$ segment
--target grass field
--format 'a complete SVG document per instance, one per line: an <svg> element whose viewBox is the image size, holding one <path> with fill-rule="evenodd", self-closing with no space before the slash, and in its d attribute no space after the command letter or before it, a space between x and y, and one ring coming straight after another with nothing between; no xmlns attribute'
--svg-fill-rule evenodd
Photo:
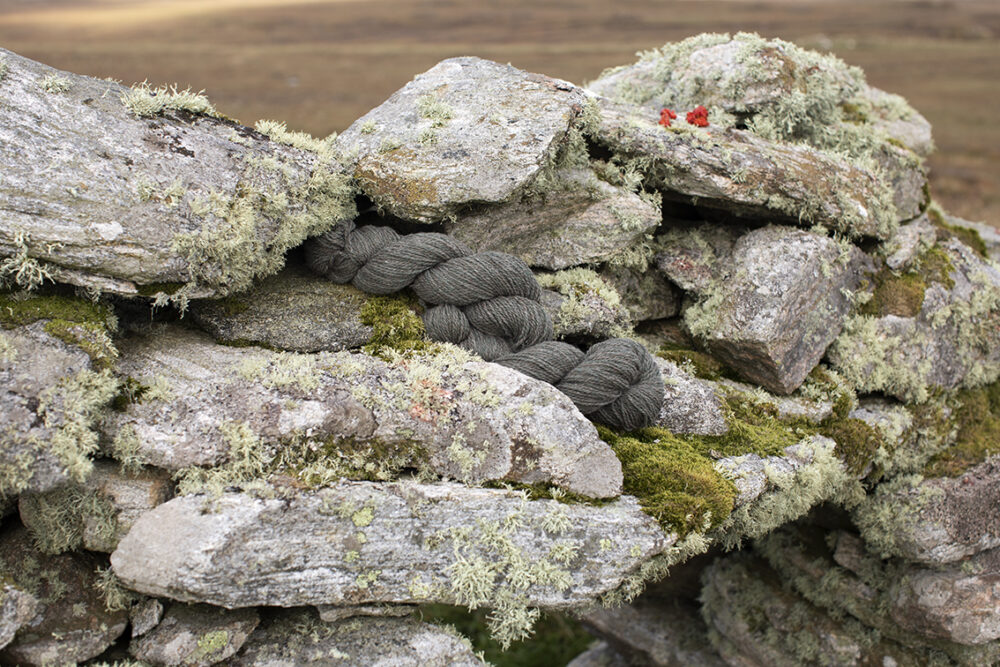
<svg viewBox="0 0 1000 667"><path fill-rule="evenodd" d="M634 52L704 31L755 31L833 53L865 69L872 84L903 95L933 123L938 152L931 160L932 188L937 199L955 214L1000 225L1000 3L996 0L804 0L750 1L558 0L546 2L515 0L486 4L461 0L1 0L0 5L0 46L61 68L127 82L177 83L206 91L220 110L249 124L260 118L274 118L317 135L343 129L418 73L449 55L477 55L581 83L596 77L604 67L632 61Z"/></svg>

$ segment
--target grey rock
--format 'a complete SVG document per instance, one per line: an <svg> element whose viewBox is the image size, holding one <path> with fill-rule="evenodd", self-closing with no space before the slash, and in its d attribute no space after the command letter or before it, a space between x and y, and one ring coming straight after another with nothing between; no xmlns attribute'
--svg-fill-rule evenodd
<svg viewBox="0 0 1000 667"><path fill-rule="evenodd" d="M734 502L734 508L752 504L767 491L776 487L781 480L791 479L801 470L813 463L814 458L811 450L802 447L801 442L786 448L782 456L762 456L753 453L736 456L722 457L713 464L717 470L731 480L738 491L738 495ZM825 442L833 443L829 439L823 438Z"/></svg>
<svg viewBox="0 0 1000 667"><path fill-rule="evenodd" d="M290 493L284 498L262 499L247 494L226 493L218 497L180 496L143 515L110 558L115 572L127 587L147 594L229 607L268 606L399 604L437 602L492 606L497 595L505 599L511 595L526 605L558 609L573 608L615 588L643 562L667 548L677 537L664 535L657 523L641 512L635 499L625 496L605 506L569 505L547 500L528 501L519 493L446 484L344 482L315 492Z"/></svg>
<svg viewBox="0 0 1000 667"><path fill-rule="evenodd" d="M967 220L945 213L943 216L944 222L951 226L970 229L976 232L985 245L987 256L995 262L1000 261L1000 231L995 226L991 225Z"/></svg>
<svg viewBox="0 0 1000 667"><path fill-rule="evenodd" d="M162 602L154 598L147 598L134 604L129 611L129 619L131 627L131 635L133 638L142 636L158 625L163 617L164 609Z"/></svg>
<svg viewBox="0 0 1000 667"><path fill-rule="evenodd" d="M617 291L621 298L622 304L628 309L631 321L636 323L646 320L656 320L673 317L678 314L680 307L680 295L675 286L654 270L640 272L635 268L606 265L597 273Z"/></svg>
<svg viewBox="0 0 1000 667"><path fill-rule="evenodd" d="M717 383L722 391L735 391L744 394L753 394L759 399L774 406L777 416L782 419L802 418L818 424L833 414L833 403L827 400L813 400L800 395L786 396L778 396L767 392L758 387L745 383L724 378L720 378Z"/></svg>
<svg viewBox="0 0 1000 667"><path fill-rule="evenodd" d="M413 619L377 618L354 618L334 623L323 623L308 614L299 613L286 615L265 623L253 634L239 654L224 664L233 667L291 667L295 665L327 665L331 664L370 665L401 667L480 667L485 664L473 652L468 640L447 629Z"/></svg>
<svg viewBox="0 0 1000 667"><path fill-rule="evenodd" d="M452 346L440 355L386 362L366 355L345 352L304 355L219 345L197 333L169 327L155 335L125 341L116 371L152 388L123 411L109 414L100 427L109 439L131 442L145 462L171 470L224 463L244 436L255 440L258 455L277 462L279 453L293 447L308 452L333 443L346 458L364 444L401 452L410 467L428 467L434 473L471 482L491 480L551 483L588 496L609 497L620 493L622 476L619 460L567 397L552 386L498 365L481 362Z"/></svg>
<svg viewBox="0 0 1000 667"><path fill-rule="evenodd" d="M698 227L673 228L658 238L657 246L658 250L654 257L655 266L672 281L686 291L701 294L707 292L722 277L733 252L733 248L742 231L741 229L716 225L702 225Z"/></svg>
<svg viewBox="0 0 1000 667"><path fill-rule="evenodd" d="M878 486L853 513L865 540L884 555L900 556L915 562L940 565L955 562L986 550L1000 547L1000 516L996 511L1000 498L1000 458L995 457L970 468L958 477L937 477L903 476Z"/></svg>
<svg viewBox="0 0 1000 667"><path fill-rule="evenodd" d="M0 111L0 159L5 173L0 196L0 257L24 254L53 280L123 294L156 293L173 294L188 281L184 296L203 296L248 288L253 278L273 273L283 265L285 251L313 234L320 233L354 212L350 189L337 164L314 153L272 141L260 133L225 119L173 110L138 118L122 101L131 91L118 83L61 72L2 49L7 67L3 83L5 103ZM45 82L59 83L64 90L44 89Z"/></svg>
<svg viewBox="0 0 1000 667"><path fill-rule="evenodd" d="M495 204L513 200L534 181L542 167L554 159L573 121L582 111L585 99L581 90L565 82L478 58L466 57L444 60L393 94L386 102L355 121L335 142L335 147L349 165L362 190L388 213L409 220L431 222L457 217L468 204Z"/></svg>
<svg viewBox="0 0 1000 667"><path fill-rule="evenodd" d="M12 496L22 492L44 492L64 484L71 479L81 481L89 474L91 466L88 457L97 447L97 434L92 427L99 411L115 394L117 383L106 372L95 372L90 357L77 346L68 344L46 332L47 319L8 330L0 330L0 424L4 425L0 439L0 496Z"/></svg>
<svg viewBox="0 0 1000 667"><path fill-rule="evenodd" d="M926 401L932 388L950 389L977 386L994 381L1000 374L1000 269L995 265L984 261L969 248L954 238L936 246L947 258L950 286L936 280L929 281L920 309L915 317L854 315L847 319L843 331L829 350L830 365L861 393L881 392L906 401Z"/></svg>
<svg viewBox="0 0 1000 667"><path fill-rule="evenodd" d="M769 141L743 130L712 129L710 133L696 128L664 128L657 124L657 117L635 106L615 103L603 98L597 98L601 119L593 140L625 159L643 159L651 165L645 173L647 184L663 190L670 196L708 208L727 212L738 217L817 225L848 234L871 236L882 239L890 237L899 220L893 202L894 192L889 183L856 165L804 145Z"/></svg>
<svg viewBox="0 0 1000 667"><path fill-rule="evenodd" d="M34 596L6 582L0 588L0 650L11 642L18 630L26 624L41 611L42 605Z"/></svg>
<svg viewBox="0 0 1000 667"><path fill-rule="evenodd" d="M243 645L260 621L257 611L253 609L230 610L214 608L207 605L187 605L175 603L169 606L162 620L156 627L129 643L129 653L137 659L158 666L177 666L208 667L234 655Z"/></svg>
<svg viewBox="0 0 1000 667"><path fill-rule="evenodd" d="M543 288L539 302L552 318L554 335L558 338L601 340L623 335L631 329L630 313L617 290L607 281L592 270L579 268L548 274L536 274Z"/></svg>
<svg viewBox="0 0 1000 667"><path fill-rule="evenodd" d="M750 380L777 394L788 394L798 387L823 356L828 345L837 337L853 304L846 293L860 288L866 272L872 270L870 259L853 245L842 246L828 237L787 227L770 226L746 233L735 245L729 268L703 301L685 310L685 320L693 333L702 337L711 353Z"/></svg>
<svg viewBox="0 0 1000 667"><path fill-rule="evenodd" d="M653 358L659 367L665 383L665 397L656 425L666 428L672 432L681 434L724 435L729 429L722 402L716 392L715 383L695 377L672 362L654 356Z"/></svg>
<svg viewBox="0 0 1000 667"><path fill-rule="evenodd" d="M220 342L245 344L254 343L277 349L299 352L335 351L358 348L370 341L373 329L361 322L361 309L369 297L351 286L337 284L310 273L302 267L285 267L279 274L255 284L251 290L219 300L198 300L191 303L189 311L196 322Z"/></svg>
<svg viewBox="0 0 1000 667"><path fill-rule="evenodd" d="M487 207L461 217L445 226L448 232L476 251L496 250L517 256L531 266L554 270L606 260L655 228L662 221L659 208L625 189L600 180L591 169L572 168L556 171L550 188L546 192L503 204Z"/></svg>
<svg viewBox="0 0 1000 667"><path fill-rule="evenodd" d="M606 642L602 641L595 641L588 649L571 660L566 667L629 667L631 663Z"/></svg>
<svg viewBox="0 0 1000 667"><path fill-rule="evenodd" d="M326 623L334 623L348 618L361 616L366 617L401 617L410 615L418 608L413 605L356 605L352 606L318 605L317 610L320 620Z"/></svg>
<svg viewBox="0 0 1000 667"><path fill-rule="evenodd" d="M40 607L30 620L20 628L12 641L0 651L0 663L37 665L87 660L100 654L111 645L126 627L127 616L123 610L109 611L105 605L105 598L97 589L99 561L91 555L78 553L47 557L35 548L29 535L23 528L14 528L0 533L0 578L12 580L17 587L29 593L39 601Z"/></svg>
<svg viewBox="0 0 1000 667"><path fill-rule="evenodd" d="M934 150L931 124L918 112L907 104L900 96L886 92L872 86L867 86L860 93L873 105L868 120L877 128L887 134L889 138L901 144L921 158L929 157Z"/></svg>
<svg viewBox="0 0 1000 667"><path fill-rule="evenodd" d="M912 266L913 260L935 244L937 232L926 213L912 221L900 226L892 238L886 242L884 252L886 256L886 265L893 271L907 269Z"/></svg>
<svg viewBox="0 0 1000 667"><path fill-rule="evenodd" d="M722 667L726 665L711 648L706 635L706 627L694 603L678 599L662 601L643 596L630 604L615 608L606 608L586 613L581 619L586 627L607 640L620 653L629 657L632 663L661 667Z"/></svg>

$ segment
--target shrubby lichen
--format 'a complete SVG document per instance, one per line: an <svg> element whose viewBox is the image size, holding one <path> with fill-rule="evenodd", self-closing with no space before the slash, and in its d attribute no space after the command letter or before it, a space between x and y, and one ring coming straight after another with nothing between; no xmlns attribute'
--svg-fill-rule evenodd
<svg viewBox="0 0 1000 667"><path fill-rule="evenodd" d="M218 117L218 113L203 92L192 92L190 88L179 90L176 85L153 88L147 80L140 84L134 85L121 95L121 101L128 110L139 117L148 117L160 114L166 111L182 111L195 114Z"/></svg>

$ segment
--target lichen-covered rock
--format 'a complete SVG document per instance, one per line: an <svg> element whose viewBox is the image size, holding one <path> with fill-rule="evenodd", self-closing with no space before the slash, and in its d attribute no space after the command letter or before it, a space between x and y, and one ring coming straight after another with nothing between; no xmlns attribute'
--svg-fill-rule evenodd
<svg viewBox="0 0 1000 667"><path fill-rule="evenodd" d="M16 586L36 598L40 604L38 611L17 633L12 641L0 651L0 663L37 665L81 661L97 656L110 646L126 627L127 615L123 609L109 610L104 596L97 586L99 561L90 554L78 553L47 557L35 548L28 533L22 528L15 527L0 532L0 579L13 580Z"/></svg>
<svg viewBox="0 0 1000 667"><path fill-rule="evenodd" d="M219 300L198 300L191 303L189 310L196 322L219 342L231 344L257 344L276 349L299 352L335 351L358 348L371 341L372 327L363 323L362 310L369 296L348 285L340 285L311 274L299 267L287 267L278 274L256 284L251 290Z"/></svg>
<svg viewBox="0 0 1000 667"><path fill-rule="evenodd" d="M925 214L899 227L893 236L886 242L884 250L886 266L895 271L905 269L912 266L914 259L933 246L936 241L937 233L929 217Z"/></svg>
<svg viewBox="0 0 1000 667"><path fill-rule="evenodd" d="M871 261L857 248L814 233L786 227L770 226L749 232L737 241L729 265L722 278L715 283L702 301L686 310L685 319L692 333L703 338L709 350L742 375L777 394L787 394L796 389L821 359L827 347L837 336L852 306L850 293L860 288L866 272L871 269Z"/></svg>
<svg viewBox="0 0 1000 667"><path fill-rule="evenodd" d="M630 313L627 307L623 304L621 294L602 276L589 269L576 268L552 273L539 273L536 277L543 288L539 302L552 318L554 335L559 339L582 340L602 340L626 334L631 327Z"/></svg>
<svg viewBox="0 0 1000 667"><path fill-rule="evenodd" d="M568 663L566 667L630 667L631 663L629 660L618 652L606 642L602 641L596 641L585 651L577 656Z"/></svg>
<svg viewBox="0 0 1000 667"><path fill-rule="evenodd" d="M345 482L314 492L291 492L288 497L268 499L230 492L217 497L179 496L141 517L111 557L114 571L127 587L147 594L229 607L441 602L471 606L533 606L571 609L615 588L643 562L667 548L676 538L665 536L656 522L641 512L635 500L628 496L599 507L546 500L528 501L520 493L447 484Z"/></svg>
<svg viewBox="0 0 1000 667"><path fill-rule="evenodd" d="M529 195L520 200L480 209L445 225L448 232L476 251L497 250L518 256L530 266L554 270L603 261L625 248L657 226L662 219L658 206L623 188L600 180L592 170L584 168L558 170L543 193Z"/></svg>
<svg viewBox="0 0 1000 667"><path fill-rule="evenodd" d="M496 204L514 199L537 178L541 169L553 161L574 120L582 112L585 99L581 89L566 82L473 57L445 59L393 94L388 100L353 123L335 142L335 147L349 165L363 192L390 214L409 220L433 222L456 217L469 204Z"/></svg>
<svg viewBox="0 0 1000 667"><path fill-rule="evenodd" d="M567 397L552 386L501 366L482 362L450 345L437 355L402 357L391 363L368 355L343 353L308 355L217 345L205 336L178 328L167 328L155 335L125 341L116 371L137 383L133 400L101 424L114 452L129 451L141 461L175 471L190 466L228 465L224 486L253 480L270 473L290 474L308 485L345 476L385 479L408 467L471 482L493 480L554 484L590 497L611 497L621 492L621 469L618 459Z"/></svg>
<svg viewBox="0 0 1000 667"><path fill-rule="evenodd" d="M723 275L731 257L735 243L745 230L721 225L702 225L698 227L673 227L657 239L657 251L654 257L655 266L672 281L686 291L701 294L708 292Z"/></svg>
<svg viewBox="0 0 1000 667"><path fill-rule="evenodd" d="M64 340L61 332L77 324L67 320L47 318L12 328L0 329L0 497L16 495L21 492L44 492L72 480L83 481L91 470L89 455L97 449L98 440L93 424L100 411L116 393L117 381L105 370L95 370L96 363L84 348L74 343L75 339ZM33 304L33 300L3 302L5 297L0 297L0 308L19 308L19 303ZM103 340L114 350L105 332Z"/></svg>
<svg viewBox="0 0 1000 667"><path fill-rule="evenodd" d="M815 456L811 448L797 444L786 448L782 456L762 456L754 453L724 457L715 462L715 467L734 483L739 495L734 501L734 507L740 507L751 504L770 489L780 489L790 480L814 462Z"/></svg>
<svg viewBox="0 0 1000 667"><path fill-rule="evenodd" d="M482 667L485 663L475 655L468 641L452 630L411 619L377 618L354 618L332 623L322 623L307 613L301 612L278 617L261 625L250 638L238 655L225 664L234 667L283 667L289 665L327 665L331 664L380 665L399 667Z"/></svg>
<svg viewBox="0 0 1000 667"><path fill-rule="evenodd" d="M1000 514L995 510L1000 504L1000 458L994 457L972 467L957 477L938 477L924 478L918 475L901 476L878 486L854 512L854 517L866 542L884 555L901 556L912 561L931 564L953 563L985 550L1000 547Z"/></svg>
<svg viewBox="0 0 1000 667"><path fill-rule="evenodd" d="M353 605L349 606L329 605L320 605L316 607L320 620L327 623L331 623L358 616L369 617L398 617L411 615L418 608L414 605L386 605Z"/></svg>
<svg viewBox="0 0 1000 667"><path fill-rule="evenodd" d="M215 664L235 654L261 621L255 609L226 610L203 605L188 605L175 603L169 606L161 621L156 627L130 643L129 652L137 659L153 665L168 667L180 666L205 667Z"/></svg>
<svg viewBox="0 0 1000 667"><path fill-rule="evenodd" d="M7 257L1 276L29 287L47 279L123 294L204 296L247 288L254 278L274 273L283 265L285 251L354 214L352 191L324 143L314 142L319 153L269 140L265 135L218 116L203 96L141 86L130 89L114 82L62 72L0 49L5 62L4 103L0 111L0 159L5 174L0 190L0 258Z"/></svg>
<svg viewBox="0 0 1000 667"><path fill-rule="evenodd" d="M654 270L641 271L631 267L606 265L597 273L619 293L622 303L629 311L631 322L638 323L645 320L656 320L674 317L680 310L680 294L675 286Z"/></svg>
<svg viewBox="0 0 1000 667"><path fill-rule="evenodd" d="M1000 268L984 261L963 243L951 238L924 254L922 273L901 277L897 281L906 281L899 287L914 296L913 307L893 303L890 290L900 283L885 281L885 291L877 289L872 303L865 307L873 312L855 314L846 320L843 331L829 350L830 366L863 393L885 393L907 401L925 402L934 388L948 389L974 387L994 381L1000 374Z"/></svg>
<svg viewBox="0 0 1000 667"><path fill-rule="evenodd" d="M722 667L726 665L711 648L707 638L705 625L694 604L680 599L661 601L643 597L630 604L615 608L600 609L586 613L581 619L586 626L611 643L619 653L629 656L632 663L661 667Z"/></svg>
<svg viewBox="0 0 1000 667"><path fill-rule="evenodd" d="M163 602L155 598L147 598L132 605L129 611L129 619L131 627L131 635L133 638L140 637L148 632L158 625L163 616L164 610Z"/></svg>
<svg viewBox="0 0 1000 667"><path fill-rule="evenodd" d="M3 583L0 587L0 650L10 643L18 630L38 614L42 608L42 604L32 595L9 583Z"/></svg>
<svg viewBox="0 0 1000 667"><path fill-rule="evenodd" d="M658 357L654 357L664 379L665 387L665 396L656 425L669 429L672 433L711 435L721 435L727 433L729 429L721 399L715 389L715 383L697 378L675 364Z"/></svg>

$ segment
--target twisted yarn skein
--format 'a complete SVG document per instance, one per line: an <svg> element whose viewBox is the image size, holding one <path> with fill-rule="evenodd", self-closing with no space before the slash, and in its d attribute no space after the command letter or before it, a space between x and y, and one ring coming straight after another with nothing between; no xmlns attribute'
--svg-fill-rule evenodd
<svg viewBox="0 0 1000 667"><path fill-rule="evenodd" d="M541 290L528 265L512 255L493 251L475 253L456 239L436 232L401 235L387 227L370 226L358 227L349 221L306 243L306 260L311 269L338 283L350 283L364 292L386 296L408 287L427 305L423 318L428 336L433 340L456 344L494 362L549 383L567 395L586 416L620 430L632 430L655 423L663 401L664 385L658 368L644 347L630 339L610 339L593 345L586 353L571 345L553 340L552 320L538 302Z"/></svg>

